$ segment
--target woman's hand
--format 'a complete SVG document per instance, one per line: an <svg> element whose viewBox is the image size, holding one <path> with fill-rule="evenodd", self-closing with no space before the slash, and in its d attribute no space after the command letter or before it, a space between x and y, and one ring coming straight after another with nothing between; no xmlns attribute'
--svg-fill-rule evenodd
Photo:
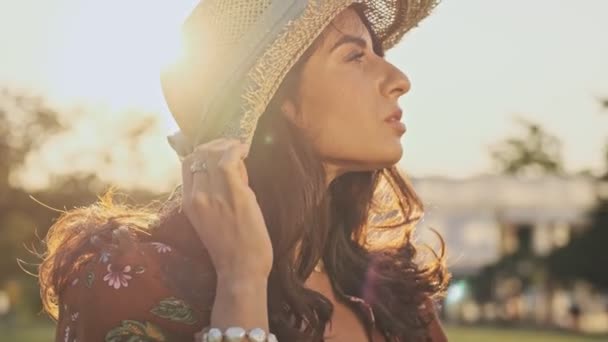
<svg viewBox="0 0 608 342"><path fill-rule="evenodd" d="M227 278L233 281L244 279L255 279L266 280L270 272L273 261L272 247L262 213L254 193L249 186L246 168L243 161L247 154L247 146L236 140L220 139L199 146L188 156L182 162L183 194L182 208L194 227L204 245L207 249L219 278ZM191 172L192 164L199 161L206 163L206 170Z"/></svg>

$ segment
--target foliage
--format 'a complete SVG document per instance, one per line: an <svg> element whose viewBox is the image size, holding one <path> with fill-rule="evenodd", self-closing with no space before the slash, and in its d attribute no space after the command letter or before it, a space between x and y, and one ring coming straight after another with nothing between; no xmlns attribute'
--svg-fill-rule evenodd
<svg viewBox="0 0 608 342"><path fill-rule="evenodd" d="M594 208L590 214L590 223L585 232L576 237L566 246L556 250L547 257L547 262L552 274L557 278L563 280L584 279L598 286L608 290L608 272L605 272L605 267L608 263L608 253L606 253L606 243L608 240L608 198L603 198L598 201L598 205Z"/></svg>
<svg viewBox="0 0 608 342"><path fill-rule="evenodd" d="M530 175L549 174L562 174L563 170L561 154L561 142L557 137L545 131L542 127L535 123L523 119L519 119L519 124L525 129L525 135L520 137L511 137L504 140L496 146L492 148L491 153L492 158L502 174L524 176Z"/></svg>
<svg viewBox="0 0 608 342"><path fill-rule="evenodd" d="M96 173L69 173L50 176L50 186L41 190L29 191L17 181L15 175L21 172L25 166L29 157L39 151L50 139L69 132L77 116L86 114L81 112L68 113L58 111L39 97L0 89L0 290L9 294L13 309L28 312L31 317L41 310L36 279L25 272L35 274L39 257L35 255L44 249L41 239L58 215L57 211L92 203L110 185L103 183ZM150 127L155 124L149 120L140 120L127 127L123 127L123 135L117 135L115 142L133 151L138 141L150 133ZM135 189L126 194L131 201L144 203L158 196L143 189ZM108 151L116 146L107 146Z"/></svg>
<svg viewBox="0 0 608 342"><path fill-rule="evenodd" d="M598 200L596 205L589 214L589 223L584 232L573 238L569 244L552 252L547 259L548 266L553 275L560 280L584 279L598 286L608 290L608 272L603 271L608 263L608 254L605 250L605 245L608 240L608 143L603 152L605 167L603 174L597 179ZM601 102L603 108L608 112L608 97Z"/></svg>

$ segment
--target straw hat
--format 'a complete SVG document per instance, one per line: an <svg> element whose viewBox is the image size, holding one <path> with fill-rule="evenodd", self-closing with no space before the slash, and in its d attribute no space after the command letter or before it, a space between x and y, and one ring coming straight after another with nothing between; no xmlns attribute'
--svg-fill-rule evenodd
<svg viewBox="0 0 608 342"><path fill-rule="evenodd" d="M237 138L246 143L251 142L257 122L290 69L324 29L339 13L352 4L359 3L365 5L365 14L385 50L394 46L408 30L414 27L431 12L439 0L203 0L191 13L183 27L185 53L183 59L163 73L161 80L166 101L182 132L168 139L180 156L189 153L184 145L194 146L221 137Z"/></svg>

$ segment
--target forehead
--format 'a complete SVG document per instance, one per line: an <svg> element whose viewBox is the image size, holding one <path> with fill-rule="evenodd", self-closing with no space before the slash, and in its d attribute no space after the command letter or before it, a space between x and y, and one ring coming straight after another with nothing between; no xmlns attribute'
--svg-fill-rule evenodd
<svg viewBox="0 0 608 342"><path fill-rule="evenodd" d="M343 30L358 31L367 30L357 11L355 11L352 7L348 7L336 16L332 21L332 25L336 28Z"/></svg>
<svg viewBox="0 0 608 342"><path fill-rule="evenodd" d="M326 27L321 36L322 38L320 41L324 47L329 47L337 40L344 35L350 35L366 39L371 38L370 33L357 12L353 9L349 7L344 10L334 18L330 24Z"/></svg>

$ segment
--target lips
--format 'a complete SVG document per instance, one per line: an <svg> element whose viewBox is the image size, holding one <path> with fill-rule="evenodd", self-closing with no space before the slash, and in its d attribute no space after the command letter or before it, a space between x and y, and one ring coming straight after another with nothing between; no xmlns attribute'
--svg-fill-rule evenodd
<svg viewBox="0 0 608 342"><path fill-rule="evenodd" d="M398 133L399 136L403 135L406 131L407 129L405 125L405 124L400 121L402 117L402 110L400 109L396 109L392 114L385 118L385 122Z"/></svg>
<svg viewBox="0 0 608 342"><path fill-rule="evenodd" d="M400 121L402 117L402 110L400 109L396 109L392 114L385 118L384 122L389 122Z"/></svg>

